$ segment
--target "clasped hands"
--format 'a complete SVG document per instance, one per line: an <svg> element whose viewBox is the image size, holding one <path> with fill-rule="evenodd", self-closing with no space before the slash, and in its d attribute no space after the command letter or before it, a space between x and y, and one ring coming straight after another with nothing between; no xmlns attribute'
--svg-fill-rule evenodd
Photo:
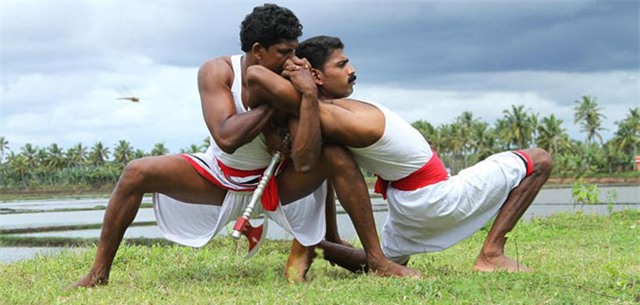
<svg viewBox="0 0 640 305"><path fill-rule="evenodd" d="M311 65L307 59L301 59L295 56L293 56L285 61L281 75L285 78L290 80L296 90L302 94L308 94L317 95L317 87L315 81L314 72L311 67Z"/></svg>

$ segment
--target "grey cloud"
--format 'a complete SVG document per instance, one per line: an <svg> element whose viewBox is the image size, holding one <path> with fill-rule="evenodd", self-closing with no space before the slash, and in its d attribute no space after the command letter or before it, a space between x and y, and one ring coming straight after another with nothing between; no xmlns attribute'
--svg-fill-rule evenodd
<svg viewBox="0 0 640 305"><path fill-rule="evenodd" d="M546 15L541 13L553 12L557 4L543 1L539 6L546 6L547 10L538 10L538 14L522 16L515 13L531 6L518 6L511 8L511 15L504 10L496 10L499 14L485 16L482 8L493 5L484 3L476 5L476 14L484 18L450 17L437 16L438 12L424 10L423 18L400 22L388 22L384 19L371 19L366 25L343 35L349 56L372 81L384 82L390 79L410 82L430 74L469 72L533 70L544 71L565 71L582 72L637 69L640 65L639 51L638 2L622 2L594 3L587 7L583 5L572 10L565 9L563 15L557 12ZM508 5L492 3L497 7L508 8ZM416 11L429 5L416 6ZM391 16L385 19L396 20Z"/></svg>
<svg viewBox="0 0 640 305"><path fill-rule="evenodd" d="M638 42L638 2L600 2L582 1L560 2L389 2L294 2L282 2L297 14L305 26L305 37L321 34L337 35L344 39L350 55L372 80L383 82L390 77L411 81L419 74L492 71L543 70L594 71L617 69L635 69L640 65ZM108 69L102 59L127 54L146 56L162 64L193 67L212 56L239 53L238 31L240 20L258 3L204 2L164 2L152 5L138 2L99 2L77 3L55 2L44 5L40 3L12 4L5 8L3 62L10 72L14 67L23 71L53 71L65 66L72 70L81 66Z"/></svg>

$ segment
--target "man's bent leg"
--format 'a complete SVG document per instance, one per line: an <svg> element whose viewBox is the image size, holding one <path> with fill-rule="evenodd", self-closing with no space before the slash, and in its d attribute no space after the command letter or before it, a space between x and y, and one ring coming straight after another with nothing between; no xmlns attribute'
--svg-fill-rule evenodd
<svg viewBox="0 0 640 305"><path fill-rule="evenodd" d="M366 260L369 271L382 276L417 277L421 277L420 272L398 264L391 261L384 256L381 248L376 229L368 188L360 170L352 156L344 147L338 146L333 146L323 150L323 158L328 164L323 167L331 169L329 174L337 195L343 207L349 215L357 232L366 254Z"/></svg>
<svg viewBox="0 0 640 305"><path fill-rule="evenodd" d="M534 170L531 175L522 180L519 186L513 189L502 206L485 240L482 248L475 264L472 270L488 272L503 270L511 272L521 271L528 272L533 270L520 264L504 255L504 248L506 241L506 234L514 228L517 222L522 216L531 204L551 173L552 163L551 156L545 150L534 148L523 151L531 158L534 165Z"/></svg>
<svg viewBox="0 0 640 305"><path fill-rule="evenodd" d="M330 242L326 241L322 241L318 246L322 251L324 259L328 261L352 272L368 272L369 269L367 265L367 254L361 249L354 248L343 244Z"/></svg>
<svg viewBox="0 0 640 305"><path fill-rule="evenodd" d="M312 261L315 257L314 251L315 247L306 247L299 243L295 238L292 243L289 256L286 264L285 271L285 276L289 281L294 282L300 282L304 281L307 273L311 265Z"/></svg>
<svg viewBox="0 0 640 305"><path fill-rule="evenodd" d="M314 190L326 179L330 180L343 207L350 217L366 252L366 261L370 271L382 276L418 277L422 275L417 271L395 263L383 256L375 225L368 189L361 172L349 151L345 147L325 144L319 162L311 172L305 173L295 172L291 167L287 168L283 174L278 177L278 185L281 201L285 204L301 198Z"/></svg>
<svg viewBox="0 0 640 305"><path fill-rule="evenodd" d="M333 187L330 182L327 182L327 194L325 210L326 228L325 240L330 242L337 243L350 247L354 247L351 243L347 241L342 239L339 234L338 226L337 221L337 212L334 192Z"/></svg>
<svg viewBox="0 0 640 305"><path fill-rule="evenodd" d="M126 230L133 221L139 209L141 201L145 193L158 192L187 202L202 203L216 203L221 204L227 191L217 187L200 176L184 158L176 155L170 156L152 157L135 160L129 163L120 178L109 200L104 219L96 255L93 265L89 273L80 280L72 285L72 287L90 287L108 284L109 275L113 260Z"/></svg>

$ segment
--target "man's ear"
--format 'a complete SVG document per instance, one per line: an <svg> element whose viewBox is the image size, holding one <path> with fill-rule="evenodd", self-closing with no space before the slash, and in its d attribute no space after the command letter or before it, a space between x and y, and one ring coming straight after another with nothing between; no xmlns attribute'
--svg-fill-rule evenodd
<svg viewBox="0 0 640 305"><path fill-rule="evenodd" d="M250 52L259 62L262 58L262 57L266 50L260 43L256 42L252 45Z"/></svg>
<svg viewBox="0 0 640 305"><path fill-rule="evenodd" d="M324 82L323 81L324 75L322 71L314 68L311 68L311 72L313 77L316 84L317 85L321 86Z"/></svg>

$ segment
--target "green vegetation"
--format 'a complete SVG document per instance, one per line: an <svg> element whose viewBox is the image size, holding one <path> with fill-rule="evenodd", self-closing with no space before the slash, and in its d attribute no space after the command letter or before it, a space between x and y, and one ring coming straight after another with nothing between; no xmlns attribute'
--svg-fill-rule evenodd
<svg viewBox="0 0 640 305"><path fill-rule="evenodd" d="M247 261L241 259L247 247L228 238L217 238L200 250L161 243L145 246L124 246L118 253L113 267L110 285L96 289L62 290L87 272L95 254L93 245L85 252L70 251L54 257L40 256L34 259L0 266L0 298L2 304L294 304L637 304L640 300L640 221L640 210L627 210L606 216L597 216L586 213L562 214L543 219L536 219L519 224L510 236L512 240L507 246L507 254L536 269L533 274L473 273L470 268L487 231L481 231L451 249L442 252L415 255L409 265L422 271L427 277L422 280L396 279L352 274L321 260L316 261L308 275L309 282L301 284L289 284L282 276L289 245L287 241L268 241L255 257Z"/></svg>
<svg viewBox="0 0 640 305"><path fill-rule="evenodd" d="M503 111L503 118L497 120L493 126L474 117L471 112L465 111L451 123L436 127L425 121L417 121L412 124L430 142L452 174L479 161L496 152L537 146L548 150L554 157L554 168L553 177L568 177L572 178L608 176L639 177L632 158L640 153L640 107L631 108L625 119L614 123L619 127L612 138L604 143L601 134L604 116L594 97L584 96L575 103L574 124L578 124L586 135L585 141L570 139L561 121L553 115L539 119L539 114L533 114L522 106L513 105L510 109ZM37 196L41 192L51 193L64 192L83 192L112 189L125 165L134 159L146 156L157 156L170 153L163 143L158 143L149 153L135 148L125 140L120 140L113 148L113 152L101 142L96 142L91 148L79 143L65 150L55 143L43 148L27 143L16 151L11 150L9 140L0 135L0 200L8 200L20 193L31 193ZM203 151L209 144L209 137L200 145L192 144L180 152L192 152Z"/></svg>

